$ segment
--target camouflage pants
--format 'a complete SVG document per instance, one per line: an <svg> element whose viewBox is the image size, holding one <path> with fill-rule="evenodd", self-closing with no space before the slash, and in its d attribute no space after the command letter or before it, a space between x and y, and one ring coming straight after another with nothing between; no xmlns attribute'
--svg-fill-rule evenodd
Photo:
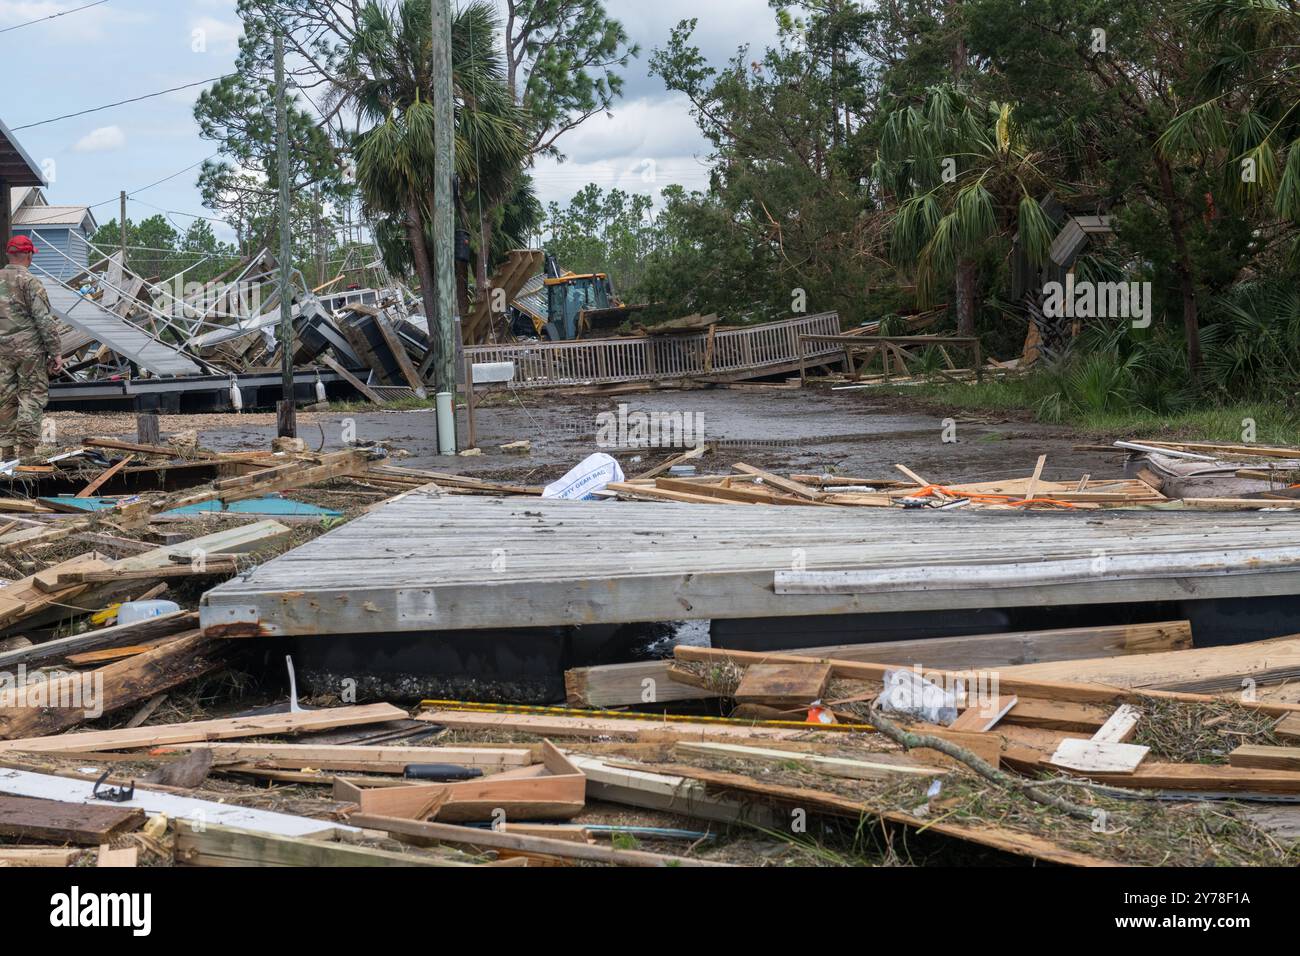
<svg viewBox="0 0 1300 956"><path fill-rule="evenodd" d="M0 354L0 448L18 445L33 448L41 444L42 419L48 400L48 370L45 356Z"/></svg>

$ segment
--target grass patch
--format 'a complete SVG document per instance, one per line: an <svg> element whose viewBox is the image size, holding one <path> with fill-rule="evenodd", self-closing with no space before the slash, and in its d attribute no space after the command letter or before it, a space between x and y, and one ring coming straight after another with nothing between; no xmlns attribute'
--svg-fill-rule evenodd
<svg viewBox="0 0 1300 956"><path fill-rule="evenodd" d="M1300 412L1279 404L1261 403L1238 403L1222 405L1202 405L1176 411L1156 412L1137 405L1125 410L1063 408L1045 403L1043 384L1033 375L968 384L937 383L914 387L891 389L892 393L953 409L969 411L997 411L1028 416L1038 421L1063 424L1086 432L1114 436L1233 443L1243 443L1243 421L1254 421L1256 443L1288 446L1300 444Z"/></svg>

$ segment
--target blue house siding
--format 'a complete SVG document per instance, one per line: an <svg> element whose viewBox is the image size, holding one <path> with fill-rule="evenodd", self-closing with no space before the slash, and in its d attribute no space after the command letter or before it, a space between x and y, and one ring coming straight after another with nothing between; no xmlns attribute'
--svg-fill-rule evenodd
<svg viewBox="0 0 1300 956"><path fill-rule="evenodd" d="M25 226L14 226L13 235L24 235L31 239L37 250L33 260L33 272L47 274L59 279L71 279L89 266L89 250L88 237L81 229L64 226L36 227Z"/></svg>

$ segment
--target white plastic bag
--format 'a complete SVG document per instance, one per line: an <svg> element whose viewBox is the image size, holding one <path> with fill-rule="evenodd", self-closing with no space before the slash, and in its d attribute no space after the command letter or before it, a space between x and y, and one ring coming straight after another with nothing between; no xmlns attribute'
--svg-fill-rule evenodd
<svg viewBox="0 0 1300 956"><path fill-rule="evenodd" d="M587 500L592 498L593 493L602 489L611 482L620 482L624 480L624 474L618 462L612 457L603 453L594 453L572 469L557 481L545 487L542 497L570 500Z"/></svg>
<svg viewBox="0 0 1300 956"><path fill-rule="evenodd" d="M928 722L947 726L957 718L957 694L925 679L917 669L900 669L886 670L884 677L884 688L877 702L882 711L906 714L920 718Z"/></svg>

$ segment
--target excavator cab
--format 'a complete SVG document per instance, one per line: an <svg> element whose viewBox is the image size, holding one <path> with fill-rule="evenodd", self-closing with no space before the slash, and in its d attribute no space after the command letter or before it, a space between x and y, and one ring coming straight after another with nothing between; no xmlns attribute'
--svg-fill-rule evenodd
<svg viewBox="0 0 1300 956"><path fill-rule="evenodd" d="M600 313L608 313L611 309L622 313L621 303L614 297L611 283L607 274L569 274L544 280L547 296L548 315L544 333L551 341L571 341L589 332Z"/></svg>

